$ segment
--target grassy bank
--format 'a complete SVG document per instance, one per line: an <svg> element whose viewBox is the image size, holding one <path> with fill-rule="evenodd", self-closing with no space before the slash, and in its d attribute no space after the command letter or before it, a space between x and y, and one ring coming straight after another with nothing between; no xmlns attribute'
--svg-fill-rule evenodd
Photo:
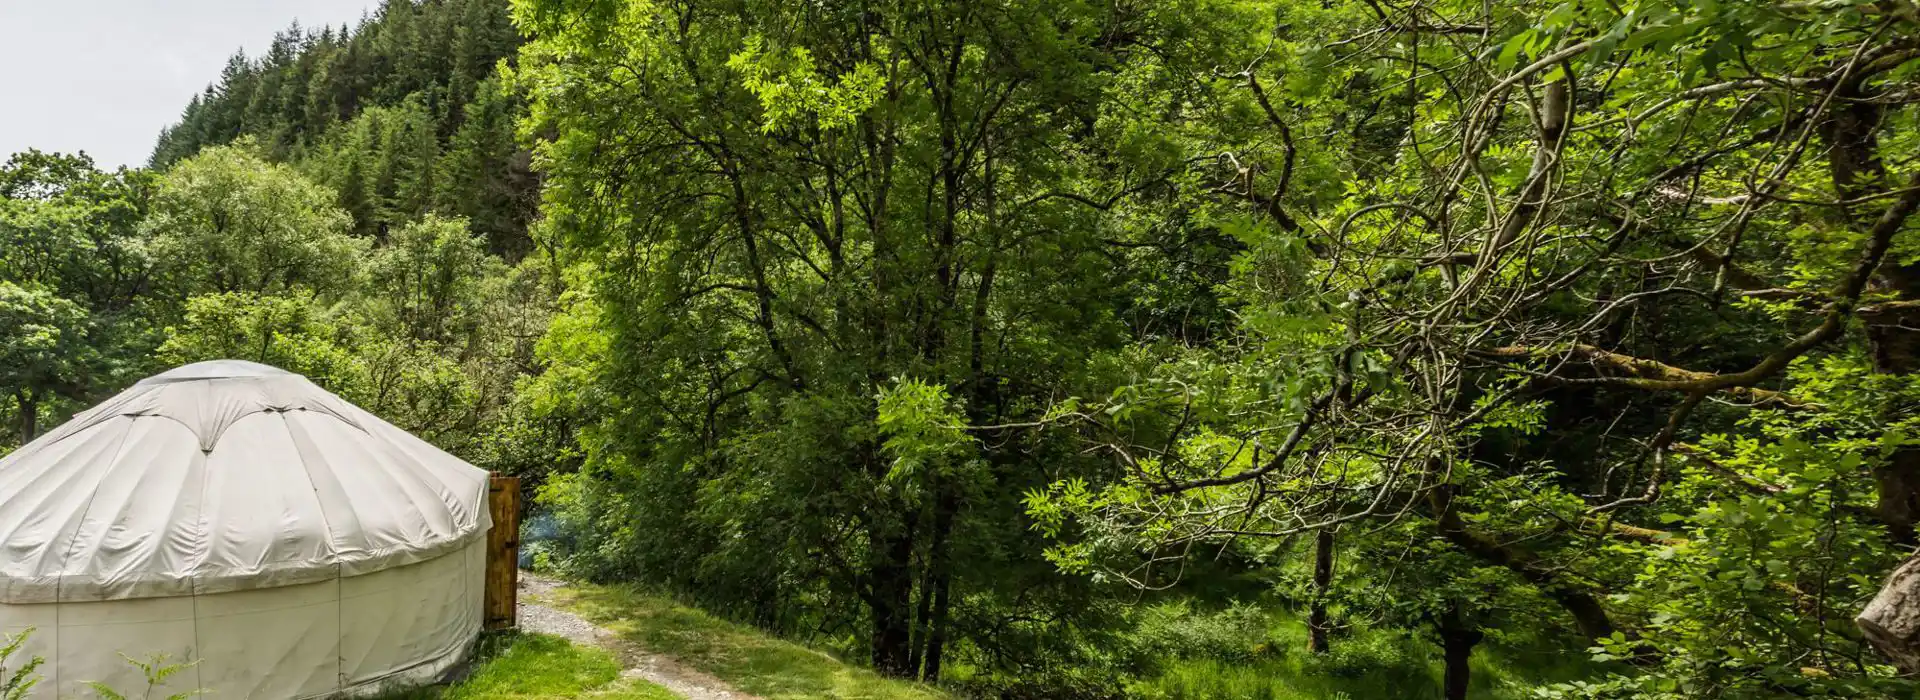
<svg viewBox="0 0 1920 700"><path fill-rule="evenodd" d="M1396 630L1350 629L1336 636L1331 653L1317 656L1308 652L1305 623L1273 607L1209 613L1174 604L1147 614L1126 643L1151 662L1115 677L1138 676L1117 683L1128 697L1144 700L1307 700L1441 697L1442 665L1431 641ZM783 640L635 587L573 584L547 603L571 610L652 651L672 657L761 697L776 699L929 700L959 698L957 691L885 678L825 652ZM1473 698L1488 700L1524 700L1540 685L1592 676L1597 670L1584 651L1565 641L1492 637L1473 655ZM971 667L955 663L951 679L959 685L982 690L1004 685L971 676Z"/></svg>
<svg viewBox="0 0 1920 700"><path fill-rule="evenodd" d="M663 597L629 587L574 584L546 603L566 608L648 649L724 680L740 690L772 700L942 700L951 696L925 685L890 679L803 645L770 637L760 630L730 622Z"/></svg>
<svg viewBox="0 0 1920 700"><path fill-rule="evenodd" d="M619 665L611 654L601 649L579 645L557 637L508 632L484 637L471 672L465 679L450 686L418 689L382 696L379 700L497 700L524 699L675 700L677 696L661 687L641 680L621 678Z"/></svg>

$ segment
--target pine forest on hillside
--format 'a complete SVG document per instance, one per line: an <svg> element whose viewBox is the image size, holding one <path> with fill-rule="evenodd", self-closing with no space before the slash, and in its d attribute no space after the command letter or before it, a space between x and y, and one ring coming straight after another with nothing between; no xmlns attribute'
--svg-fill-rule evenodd
<svg viewBox="0 0 1920 700"><path fill-rule="evenodd" d="M238 54L158 139L148 166L105 171L83 154L14 153L0 172L0 451L14 449L140 377L183 362L236 357L290 369L479 466L526 479L537 566L585 581L633 585L962 698L1913 698L1920 689L1920 5L1911 0L831 0L385 0L356 25L287 28L261 56Z"/></svg>

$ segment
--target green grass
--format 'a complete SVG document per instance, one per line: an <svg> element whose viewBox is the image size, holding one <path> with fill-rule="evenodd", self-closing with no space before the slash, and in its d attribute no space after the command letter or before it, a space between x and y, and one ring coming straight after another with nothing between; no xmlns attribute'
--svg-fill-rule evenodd
<svg viewBox="0 0 1920 700"><path fill-rule="evenodd" d="M887 678L814 649L768 636L765 632L718 618L665 597L629 587L573 584L547 603L570 609L653 652L663 654L730 683L739 690L773 700L830 699L865 700L945 700L951 696L929 686Z"/></svg>
<svg viewBox="0 0 1920 700"><path fill-rule="evenodd" d="M1306 625L1280 616L1270 632L1276 652L1248 662L1226 662L1210 659L1180 659L1166 663L1159 674L1132 684L1130 689L1142 697L1157 700L1195 700L1217 698L1240 698L1248 700L1360 700L1373 698L1440 699L1444 670L1431 643L1394 632L1365 630L1334 640L1331 654L1317 657L1306 651ZM1532 686L1590 676L1596 666L1580 651L1543 645L1525 647L1500 645L1489 642L1478 647L1472 659L1471 697L1492 700L1519 700L1532 697Z"/></svg>
<svg viewBox="0 0 1920 700"><path fill-rule="evenodd" d="M647 649L724 680L740 690L771 700L952 700L953 696L930 686L886 678L834 656L713 615L640 588L575 583L542 602L573 611ZM1335 639L1333 652L1322 657L1306 652L1306 626L1283 611L1268 611L1240 641L1250 650L1232 660L1201 657L1167 659L1151 676L1128 683L1128 690L1143 700L1193 700L1227 698L1250 700L1340 700L1440 698L1442 671L1432 643L1397 631L1357 629ZM651 700L674 697L658 686L619 680L617 662L606 651L571 645L557 638L510 634L489 641L492 646L471 678L433 698L448 700L527 698L602 698L610 700ZM1500 643L1490 640L1475 651L1472 698L1491 700L1523 700L1539 684L1590 676L1597 668L1581 651L1553 643Z"/></svg>
<svg viewBox="0 0 1920 700"><path fill-rule="evenodd" d="M485 638L472 671L465 679L449 687L419 689L383 696L383 700L494 700L525 699L674 700L677 696L659 686L635 679L621 679L618 661L606 650L574 644L564 639L543 635L505 633Z"/></svg>

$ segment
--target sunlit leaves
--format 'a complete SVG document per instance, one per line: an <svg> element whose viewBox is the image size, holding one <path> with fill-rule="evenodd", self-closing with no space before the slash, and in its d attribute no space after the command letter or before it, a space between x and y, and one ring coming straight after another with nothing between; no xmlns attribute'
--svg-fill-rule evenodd
<svg viewBox="0 0 1920 700"><path fill-rule="evenodd" d="M762 129L768 131L789 127L815 125L824 130L844 129L876 103L883 88L883 78L873 63L863 61L836 78L821 75L811 54L803 47L794 47L784 51L770 50L761 36L748 37L744 49L730 57L726 65L741 75L745 88L759 99L765 114ZM802 118L811 119L810 123L801 123Z"/></svg>
<svg viewBox="0 0 1920 700"><path fill-rule="evenodd" d="M939 470L950 476L975 457L974 441L966 432L963 413L944 388L915 379L898 379L878 394L875 424L884 441L883 448L894 461L886 476L887 481L900 483L936 475L925 472Z"/></svg>
<svg viewBox="0 0 1920 700"><path fill-rule="evenodd" d="M333 193L295 173L290 167L266 161L243 145L211 149L176 166L163 177L155 194L152 212L144 225L151 233L157 263L187 293L220 292L283 292L298 286L327 291L342 291L349 287L369 241L348 235L349 217L334 205Z"/></svg>

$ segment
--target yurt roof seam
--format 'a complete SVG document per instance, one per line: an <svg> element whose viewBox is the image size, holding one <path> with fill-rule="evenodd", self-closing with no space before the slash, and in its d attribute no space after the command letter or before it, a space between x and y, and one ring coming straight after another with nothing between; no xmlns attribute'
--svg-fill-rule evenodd
<svg viewBox="0 0 1920 700"><path fill-rule="evenodd" d="M278 406L264 406L235 415L210 436L203 436L195 426L178 418L148 409L131 412L104 412L89 419L78 420L71 426L61 426L63 431L35 449L42 449L58 443L84 432L88 429L116 418L163 418L179 424L195 437L203 453L211 452L228 429L243 419L258 413L286 413L292 411L313 412L329 416L364 433L372 434L358 422L331 409L314 411L305 406L282 407Z"/></svg>
<svg viewBox="0 0 1920 700"><path fill-rule="evenodd" d="M84 531L87 519L104 481L96 483L91 491L75 525L66 550L58 560L61 570L66 570L77 547L81 535ZM111 471L113 465L117 463L124 454L127 438L133 432L134 422L129 420L120 434L111 458L106 463L105 470ZM56 584L54 595L56 602L65 602L65 587L63 581Z"/></svg>
<svg viewBox="0 0 1920 700"><path fill-rule="evenodd" d="M338 554L332 521L322 501L308 457L307 450L303 449L305 443L310 443L311 438L292 421L288 420L284 411L279 411L280 421L287 431L290 439L295 445L294 453L301 466L301 472L306 476L310 492L314 498L326 538L328 548ZM333 567L335 581L339 578L341 568L336 561Z"/></svg>

